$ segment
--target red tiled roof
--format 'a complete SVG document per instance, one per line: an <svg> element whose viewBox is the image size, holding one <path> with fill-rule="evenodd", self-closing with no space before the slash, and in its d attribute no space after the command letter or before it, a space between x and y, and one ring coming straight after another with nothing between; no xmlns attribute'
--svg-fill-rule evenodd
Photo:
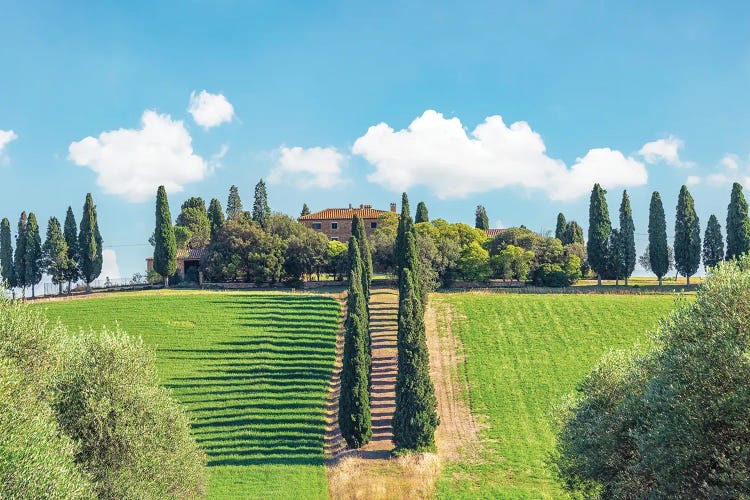
<svg viewBox="0 0 750 500"><path fill-rule="evenodd" d="M328 208L324 210L299 217L299 221L310 220L329 220L334 219L338 220L351 219L356 213L363 219L377 219L379 215L387 211L370 208Z"/></svg>
<svg viewBox="0 0 750 500"><path fill-rule="evenodd" d="M495 237L504 231L506 230L502 229L496 228L494 229L485 229L484 231L487 236L491 238Z"/></svg>

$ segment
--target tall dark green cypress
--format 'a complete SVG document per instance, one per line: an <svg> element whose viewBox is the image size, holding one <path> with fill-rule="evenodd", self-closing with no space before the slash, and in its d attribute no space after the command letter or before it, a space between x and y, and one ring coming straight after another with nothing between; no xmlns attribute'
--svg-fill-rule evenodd
<svg viewBox="0 0 750 500"><path fill-rule="evenodd" d="M74 265L68 254L68 247L61 228L59 222L56 217L51 217L48 222L45 242L42 247L43 251L43 265L45 272L51 277L52 282L59 285L59 292L62 293L62 285L67 279L67 270Z"/></svg>
<svg viewBox="0 0 750 500"><path fill-rule="evenodd" d="M659 193L655 191L652 195L650 203L648 232L649 242L649 259L651 270L658 277L659 285L661 287L663 276L668 272L669 266L669 252L667 242L666 223L664 209Z"/></svg>
<svg viewBox="0 0 750 500"><path fill-rule="evenodd" d="M606 268L608 263L607 254L608 238L611 231L611 224L609 216L608 208L605 196L606 193L597 182L593 188L590 196L589 219L587 250L588 260L591 267L597 274L598 285L601 285L601 277Z"/></svg>
<svg viewBox="0 0 750 500"><path fill-rule="evenodd" d="M555 237L560 240L564 244L566 244L566 236L565 236L567 228L567 222L564 213L560 212L557 217L555 233Z"/></svg>
<svg viewBox="0 0 750 500"><path fill-rule="evenodd" d="M267 192L265 183L262 178L256 185L254 193L254 202L252 210L252 219L265 229L268 221L271 215L271 211L267 199Z"/></svg>
<svg viewBox="0 0 750 500"><path fill-rule="evenodd" d="M634 272L637 257L635 243L635 230L629 198L626 190L624 189L619 212L619 221L620 225L619 232L619 236L620 249L622 253L622 271L626 287L630 276Z"/></svg>
<svg viewBox="0 0 750 500"><path fill-rule="evenodd" d="M243 207L237 186L231 185L227 203L226 214L226 219L232 219L241 215L243 211Z"/></svg>
<svg viewBox="0 0 750 500"><path fill-rule="evenodd" d="M372 432L369 392L369 374L366 344L368 325L365 297L362 287L363 266L359 251L359 246L356 238L352 237L348 244L348 258L350 263L349 282L349 289L347 301L347 314L344 326L345 331L338 420L342 435L350 448L358 448L370 441Z"/></svg>
<svg viewBox="0 0 750 500"><path fill-rule="evenodd" d="M207 214L210 222L210 237L212 241L215 240L216 236L226 220L219 200L214 197L210 202Z"/></svg>
<svg viewBox="0 0 750 500"><path fill-rule="evenodd" d="M153 265L155 271L163 277L164 284L167 288L169 284L169 277L175 273L177 260L177 251L176 242L171 220L171 216L165 187L162 185L157 190L155 218L155 230L154 234L155 242Z"/></svg>
<svg viewBox="0 0 750 500"><path fill-rule="evenodd" d="M424 202L420 201L417 206L415 217L415 223L429 222L428 210Z"/></svg>
<svg viewBox="0 0 750 500"><path fill-rule="evenodd" d="M568 221L566 228L564 244L570 244L575 243L579 244L584 245L585 241L584 242L583 228L575 221Z"/></svg>
<svg viewBox="0 0 750 500"><path fill-rule="evenodd" d="M35 215L32 211L28 217L26 235L27 239L25 251L25 277L27 284L31 286L32 295L32 299L35 298L35 287L41 280L43 275L42 246L41 238L38 223Z"/></svg>
<svg viewBox="0 0 750 500"><path fill-rule="evenodd" d="M26 276L26 247L28 238L27 237L27 215L25 211L21 213L17 227L16 240L16 245L14 257L14 271L16 282L16 286L22 288L22 298L25 297L25 290L28 283Z"/></svg>
<svg viewBox="0 0 750 500"><path fill-rule="evenodd" d="M477 205L475 213L475 227L484 230L489 229L489 219L485 207L481 205Z"/></svg>
<svg viewBox="0 0 750 500"><path fill-rule="evenodd" d="M302 217L311 213L309 208L307 204L303 202L303 206L300 215L300 217Z"/></svg>
<svg viewBox="0 0 750 500"><path fill-rule="evenodd" d="M87 291L90 291L90 283L94 281L101 273L103 261L103 242L99 229L96 208L93 202L92 196L88 192L86 199L80 224L79 235L79 258L78 265L81 277L85 282L87 286Z"/></svg>
<svg viewBox="0 0 750 500"><path fill-rule="evenodd" d="M0 275L6 287L13 289L16 285L16 282L13 261L13 254L11 238L11 230L9 220L4 217L0 223Z"/></svg>
<svg viewBox="0 0 750 500"><path fill-rule="evenodd" d="M724 259L724 244L720 225L715 215L712 214L709 218L705 232L703 246L703 264L706 269L714 267Z"/></svg>
<svg viewBox="0 0 750 500"><path fill-rule="evenodd" d="M674 251L675 268L681 274L686 277L688 286L690 283L690 277L699 269L701 258L701 244L699 220L694 207L694 200L684 184L680 191L676 211L675 228Z"/></svg>
<svg viewBox="0 0 750 500"><path fill-rule="evenodd" d="M68 284L68 294L71 294L72 282L79 278L79 271L78 267L79 253L78 232L74 214L70 205L67 210L64 225L63 233L67 246L68 252L68 256L73 265L71 265L66 269L65 278Z"/></svg>
<svg viewBox="0 0 750 500"><path fill-rule="evenodd" d="M370 293L370 289L373 273L373 269L372 258L370 249L363 220L356 213L352 219L352 237L356 238L358 243L363 266L362 283L366 301L369 301Z"/></svg>
<svg viewBox="0 0 750 500"><path fill-rule="evenodd" d="M727 235L726 261L740 256L746 253L750 250L750 221L748 218L748 205L745 199L742 186L735 182L732 188L730 201L728 208L726 231Z"/></svg>
<svg viewBox="0 0 750 500"><path fill-rule="evenodd" d="M394 244L394 252L395 270L398 277L400 274L400 270L403 265L403 257L405 254L404 248L405 242L405 235L411 231L413 226L407 193L403 192L402 195L402 208L398 225L396 238Z"/></svg>

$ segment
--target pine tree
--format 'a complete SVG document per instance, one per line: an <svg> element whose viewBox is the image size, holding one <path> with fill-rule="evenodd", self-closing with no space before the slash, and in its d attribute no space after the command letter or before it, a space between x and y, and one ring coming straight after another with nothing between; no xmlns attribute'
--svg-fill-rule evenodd
<svg viewBox="0 0 750 500"><path fill-rule="evenodd" d="M259 224L262 228L266 229L267 222L271 215L271 211L268 204L266 186L262 178L255 187L254 196L254 202L252 212L252 219Z"/></svg>
<svg viewBox="0 0 750 500"><path fill-rule="evenodd" d="M25 297L25 290L28 283L26 276L26 260L27 230L27 216L26 211L22 212L18 222L16 238L16 245L14 257L14 271L16 282L16 286L22 288L22 298Z"/></svg>
<svg viewBox="0 0 750 500"><path fill-rule="evenodd" d="M237 186L233 185L230 188L230 192L228 198L226 212L226 219L232 219L241 215L243 211L243 207Z"/></svg>
<svg viewBox="0 0 750 500"><path fill-rule="evenodd" d="M16 281L13 262L13 254L11 238L11 230L9 220L4 217L0 223L0 275L4 283L8 288L13 289L16 285Z"/></svg>
<svg viewBox="0 0 750 500"><path fill-rule="evenodd" d="M58 220L56 217L51 217L48 222L45 242L42 248L43 252L43 267L45 271L51 278L52 282L59 285L59 292L62 293L62 285L67 279L68 273L68 269L75 266L68 254L68 247Z"/></svg>
<svg viewBox="0 0 750 500"><path fill-rule="evenodd" d="M611 224L605 195L606 191L605 192L597 182L592 189L590 200L588 237L587 250L588 260L591 267L597 274L598 285L601 286L601 277L607 265L607 248L609 235L611 231Z"/></svg>
<svg viewBox="0 0 750 500"><path fill-rule="evenodd" d="M720 225L715 215L712 214L709 218L705 233L703 247L703 264L706 269L714 267L724 259L724 244Z"/></svg>
<svg viewBox="0 0 750 500"><path fill-rule="evenodd" d="M32 295L32 299L35 298L35 285L41 281L43 274L42 246L38 223L35 215L32 211L28 217L26 235L27 238L25 252L25 277L27 284L31 286Z"/></svg>
<svg viewBox="0 0 750 500"><path fill-rule="evenodd" d="M475 227L484 230L489 229L489 221L487 213L485 207L481 205L478 205L475 212Z"/></svg>
<svg viewBox="0 0 750 500"><path fill-rule="evenodd" d="M675 227L674 253L675 267L679 273L686 277L688 286L690 283L690 277L699 269L701 258L701 244L699 220L694 207L694 200L684 184L680 190L676 212Z"/></svg>
<svg viewBox="0 0 750 500"><path fill-rule="evenodd" d="M429 222L428 210L424 202L420 201L417 206L415 217L415 224L418 223Z"/></svg>
<svg viewBox="0 0 750 500"><path fill-rule="evenodd" d="M68 284L68 294L71 294L72 283L80 277L78 268L79 252L78 233L77 226L72 208L69 206L67 210L64 225L64 236L68 250L68 257L72 263L65 272L65 278Z"/></svg>
<svg viewBox="0 0 750 500"><path fill-rule="evenodd" d="M635 230L629 198L627 191L623 191L622 199L620 207L619 218L620 227L618 236L620 245L620 250L622 253L622 276L627 287L629 278L632 274L635 268L637 257L635 243Z"/></svg>
<svg viewBox="0 0 750 500"><path fill-rule="evenodd" d="M302 217L311 213L309 208L307 204L303 202L303 206L301 212L300 217Z"/></svg>
<svg viewBox="0 0 750 500"><path fill-rule="evenodd" d="M91 193L87 193L85 202L78 235L79 241L79 257L78 264L80 276L86 284L87 293L90 291L90 283L94 281L101 273L103 258L103 244L98 225L97 214Z"/></svg>
<svg viewBox="0 0 750 500"><path fill-rule="evenodd" d="M171 216L167 198L167 194L164 186L159 186L157 193L155 217L155 243L153 265L155 271L163 277L165 287L169 287L169 276L173 275L176 271L177 255L177 250L174 232L171 221Z"/></svg>
<svg viewBox="0 0 750 500"><path fill-rule="evenodd" d="M557 218L555 233L555 238L559 239L563 244L566 244L566 236L565 236L567 228L567 223L564 214L561 212L559 212Z"/></svg>
<svg viewBox="0 0 750 500"><path fill-rule="evenodd" d="M564 245L575 243L583 245L585 244L584 240L583 229L576 221L569 221L566 227L565 235L565 239L563 242Z"/></svg>
<svg viewBox="0 0 750 500"><path fill-rule="evenodd" d="M367 359L366 344L368 324L364 293L362 289L363 264L359 254L359 245L356 238L352 236L348 245L348 256L350 264L349 281L349 291L347 301L347 315L344 326L345 334L339 403L339 425L343 436L350 448L358 448L369 442L372 432L369 393L369 371Z"/></svg>
<svg viewBox="0 0 750 500"><path fill-rule="evenodd" d="M224 214L219 199L213 198L210 203L208 210L208 216L210 223L210 238L213 242L225 221Z"/></svg>
<svg viewBox="0 0 750 500"><path fill-rule="evenodd" d="M658 278L660 287L662 284L662 279L669 269L669 258L667 240L665 215L662 202L659 193L655 191L652 195L650 204L648 233L649 239L649 261L651 270Z"/></svg>
<svg viewBox="0 0 750 500"><path fill-rule="evenodd" d="M746 253L750 250L750 221L748 218L748 205L743 194L743 189L741 185L735 182L733 185L728 209L726 229L726 238L727 246L726 261L740 256Z"/></svg>
<svg viewBox="0 0 750 500"><path fill-rule="evenodd" d="M399 220L396 238L394 244L394 252L395 270L398 276L403 264L404 249L405 241L405 235L411 231L413 227L408 198L407 194L404 192L402 195L402 208Z"/></svg>

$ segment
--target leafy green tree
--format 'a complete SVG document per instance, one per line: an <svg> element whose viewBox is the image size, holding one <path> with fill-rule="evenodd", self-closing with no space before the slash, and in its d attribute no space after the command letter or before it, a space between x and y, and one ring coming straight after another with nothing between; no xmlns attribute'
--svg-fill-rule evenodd
<svg viewBox="0 0 750 500"><path fill-rule="evenodd" d="M207 213L210 223L210 239L213 239L225 221L223 210L219 200L215 198L213 198L210 203Z"/></svg>
<svg viewBox="0 0 750 500"><path fill-rule="evenodd" d="M635 230L629 198L627 191L624 190L620 207L619 218L620 227L619 230L619 244L622 255L622 276L627 287L629 277L631 276L635 268L637 257L635 245Z"/></svg>
<svg viewBox="0 0 750 500"><path fill-rule="evenodd" d="M347 245L337 240L330 240L327 244L327 260L328 264L327 268L329 273L333 275L335 279L341 280L347 271Z"/></svg>
<svg viewBox="0 0 750 500"><path fill-rule="evenodd" d="M611 224L605 195L606 191L602 189L600 185L596 183L593 188L591 193L589 211L589 221L587 251L589 263L590 267L597 273L597 282L600 287L602 274L606 269L608 261L606 252L608 243L609 234L611 230Z"/></svg>
<svg viewBox="0 0 750 500"><path fill-rule="evenodd" d="M169 277L173 275L176 271L177 259L177 248L175 234L171 221L171 216L165 187L162 184L157 191L155 217L155 226L154 239L155 243L153 265L155 271L162 276L164 285L168 287L169 283Z"/></svg>
<svg viewBox="0 0 750 500"><path fill-rule="evenodd" d="M503 279L514 279L517 281L527 281L534 258L534 252L512 245L508 245L490 260L496 275Z"/></svg>
<svg viewBox="0 0 750 500"><path fill-rule="evenodd" d="M311 213L309 208L307 204L303 202L303 206L300 215L300 217L302 217Z"/></svg>
<svg viewBox="0 0 750 500"><path fill-rule="evenodd" d="M563 244L576 244L585 245L583 229L576 221L569 221L566 228Z"/></svg>
<svg viewBox="0 0 750 500"><path fill-rule="evenodd" d="M715 215L711 214L705 231L703 247L703 264L706 269L715 267L719 262L723 260L724 254L724 244L720 225Z"/></svg>
<svg viewBox="0 0 750 500"><path fill-rule="evenodd" d="M555 237L560 240L564 244L570 243L566 239L567 222L564 214L561 212L559 212L557 218L555 233Z"/></svg>
<svg viewBox="0 0 750 500"><path fill-rule="evenodd" d="M662 202L659 193L655 191L652 195L650 203L648 232L649 240L649 266L651 270L658 278L660 287L662 284L662 279L669 269L669 260L667 240L665 215Z"/></svg>
<svg viewBox="0 0 750 500"><path fill-rule="evenodd" d="M690 277L699 269L701 258L701 244L699 220L694 207L694 200L684 184L680 191L676 212L674 249L675 267L679 273L686 277L688 286L690 283Z"/></svg>
<svg viewBox="0 0 750 500"><path fill-rule="evenodd" d="M252 210L252 219L262 227L265 229L268 219L271 215L271 210L268 203L266 185L262 178L256 185L254 193L254 202Z"/></svg>
<svg viewBox="0 0 750 500"><path fill-rule="evenodd" d="M227 220L235 218L239 216L243 213L243 207L237 186L233 185L230 188L230 192L228 197L226 213Z"/></svg>
<svg viewBox="0 0 750 500"><path fill-rule="evenodd" d="M392 212L385 212L378 216L378 226L370 240L372 252L373 268L381 272L395 272L395 259L394 250L396 238L398 230L399 220L398 216Z"/></svg>
<svg viewBox="0 0 750 500"><path fill-rule="evenodd" d="M48 222L45 242L42 248L43 252L43 267L46 272L51 278L53 283L58 284L60 293L62 293L62 285L67 279L69 267L75 267L75 264L68 255L68 247L58 220L54 217L51 217Z"/></svg>
<svg viewBox="0 0 750 500"><path fill-rule="evenodd" d="M28 217L26 235L26 242L24 263L26 267L25 272L25 278L27 285L31 285L32 299L35 298L35 286L41 281L43 274L42 245L38 223L34 213L30 212Z"/></svg>
<svg viewBox="0 0 750 500"><path fill-rule="evenodd" d="M304 274L312 275L315 270L319 270L322 265L326 262L328 250L328 239L324 234L306 227L294 221L292 221L297 227L295 233L285 240L284 260L283 269L288 280L295 281L302 279Z"/></svg>
<svg viewBox="0 0 750 500"><path fill-rule="evenodd" d="M356 238L359 246L359 250L363 267L363 271L361 275L362 281L362 286L366 303L369 303L370 293L370 289L373 273L373 266L372 257L369 244L367 237L363 220L356 213L352 219L352 237Z"/></svg>
<svg viewBox="0 0 750 500"><path fill-rule="evenodd" d="M422 223L430 222L429 217L428 210L424 202L420 201L417 206L415 217L415 224Z"/></svg>
<svg viewBox="0 0 750 500"><path fill-rule="evenodd" d="M481 205L478 205L475 212L475 228L483 230L489 229L489 219L485 207Z"/></svg>
<svg viewBox="0 0 750 500"><path fill-rule="evenodd" d="M78 231L77 226L72 208L69 206L67 210L64 225L64 236L68 250L68 256L73 265L67 268L65 272L65 279L68 284L68 294L71 294L72 283L80 277L78 268L79 252Z"/></svg>
<svg viewBox="0 0 750 500"><path fill-rule="evenodd" d="M748 219L748 205L743 194L743 189L741 185L735 182L733 185L728 209L726 230L727 234L727 250L726 259L730 260L746 253L750 250L750 219Z"/></svg>
<svg viewBox="0 0 750 500"><path fill-rule="evenodd" d="M339 401L339 425L343 436L350 448L358 448L370 441L372 432L369 391L369 379L370 373L367 341L369 328L365 295L362 286L363 264L359 254L359 244L356 237L352 237L348 244L348 259L350 263L349 280L349 289L347 301L347 314L344 327L345 337L341 377L341 389Z"/></svg>
<svg viewBox="0 0 750 500"><path fill-rule="evenodd" d="M190 232L190 237L187 243L187 248L195 249L207 246L210 240L211 228L211 223L203 199L199 197L191 197L182 204L181 211L176 220L175 225L187 228Z"/></svg>
<svg viewBox="0 0 750 500"><path fill-rule="evenodd" d="M0 223L0 275L6 287L13 289L16 285L16 281L13 262L13 253L11 239L11 232L9 220L4 217Z"/></svg>
<svg viewBox="0 0 750 500"><path fill-rule="evenodd" d="M490 268L490 259L489 254L478 242L473 242L462 249L457 265L459 277L465 280L472 281L485 281L490 278L491 271Z"/></svg>
<svg viewBox="0 0 750 500"><path fill-rule="evenodd" d="M173 228L175 239L176 248L179 250L185 250L189 248L191 239L193 234L192 234L191 230L184 226L175 225Z"/></svg>

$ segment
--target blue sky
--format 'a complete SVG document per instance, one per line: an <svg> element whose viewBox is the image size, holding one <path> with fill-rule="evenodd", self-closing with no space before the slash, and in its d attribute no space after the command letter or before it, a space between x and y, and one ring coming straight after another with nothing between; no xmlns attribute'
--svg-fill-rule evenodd
<svg viewBox="0 0 750 500"><path fill-rule="evenodd" d="M645 233L650 192L661 191L671 229L680 184L689 182L703 226L712 212L724 223L731 181L750 178L750 39L746 34L750 5L743 2L712 7L699 2L535 2L533 7L499 2L229 2L95 2L0 2L0 214L15 223L21 210L34 211L42 222L52 215L62 218L69 204L80 214L86 192L94 194L105 244L115 254L123 277L143 269L153 222L153 196L157 183L167 183L174 217L183 199L194 195L226 201L229 185L237 184L248 207L253 187L260 177L268 178L272 209L296 215L305 201L313 210L362 202L385 208L407 187L412 201L426 200L432 217L472 223L475 205L486 205L493 225L525 225L535 230L552 229L558 210L586 226L589 183L599 180L608 187L611 216L615 219L622 188L631 194L637 233Z"/></svg>

